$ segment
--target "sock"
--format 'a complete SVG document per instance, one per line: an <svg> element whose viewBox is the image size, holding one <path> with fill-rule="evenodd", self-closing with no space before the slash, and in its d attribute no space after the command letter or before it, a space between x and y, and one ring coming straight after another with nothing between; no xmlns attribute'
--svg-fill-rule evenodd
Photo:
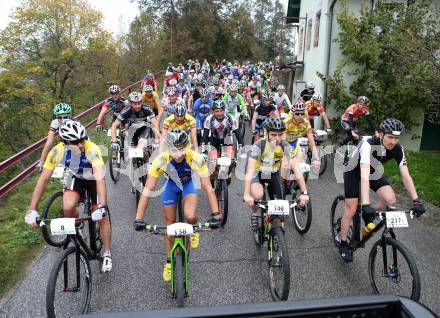
<svg viewBox="0 0 440 318"><path fill-rule="evenodd" d="M110 257L111 259L112 254L111 256L111 251L105 251L102 256L103 257Z"/></svg>

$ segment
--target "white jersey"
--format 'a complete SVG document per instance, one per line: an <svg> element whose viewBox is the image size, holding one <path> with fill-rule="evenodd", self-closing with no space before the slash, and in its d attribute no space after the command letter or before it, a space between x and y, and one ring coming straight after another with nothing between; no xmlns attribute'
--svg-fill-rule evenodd
<svg viewBox="0 0 440 318"><path fill-rule="evenodd" d="M205 119L204 126L204 128L207 129L211 130L214 136L219 139L223 139L226 135L229 130L233 131L239 128L239 124L237 120L233 117L226 114L222 120L219 120L212 114Z"/></svg>
<svg viewBox="0 0 440 318"><path fill-rule="evenodd" d="M289 97L284 92L280 97L278 93L275 93L274 101L278 108L283 106L284 102L286 103L289 108L291 107L291 103Z"/></svg>
<svg viewBox="0 0 440 318"><path fill-rule="evenodd" d="M224 90L223 88L219 86L218 88L215 88L215 86L211 86L210 88L209 86L209 90L211 99L214 99L215 97L215 95L219 94L223 95L224 94Z"/></svg>
<svg viewBox="0 0 440 318"><path fill-rule="evenodd" d="M173 114L173 108L176 104L180 103L185 104L185 100L180 97L177 97L176 102L172 104L170 102L168 97L165 97L161 102L165 110L168 114Z"/></svg>

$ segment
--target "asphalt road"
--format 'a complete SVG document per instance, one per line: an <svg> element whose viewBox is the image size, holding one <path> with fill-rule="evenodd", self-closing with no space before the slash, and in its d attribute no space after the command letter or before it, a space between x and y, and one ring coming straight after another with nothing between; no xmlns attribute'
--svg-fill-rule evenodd
<svg viewBox="0 0 440 318"><path fill-rule="evenodd" d="M163 238L159 236L147 236L133 231L132 224L135 214L135 197L130 191L129 178L123 178L115 185L108 180L109 205L112 213L113 229L113 271L108 274L99 274L97 262L92 262L93 282L93 292L89 312L98 313L173 308L177 305L170 297L169 286L162 281L162 270L165 259ZM190 265L190 294L185 303L187 307L208 306L271 301L264 253L260 255L255 246L249 226L249 211L242 202L242 183L235 179L230 186L230 214L228 223L223 230L202 234L200 248L191 252ZM313 219L310 231L302 236L296 232L291 219L286 223L286 234L291 266L291 279L290 300L374 294L367 273L368 254L375 239L368 243L366 248L356 251L353 264L345 264L340 258L330 236L329 221L330 206L335 196L342 192L342 185L336 183L332 164L320 180L309 180L309 186L313 207ZM440 230L419 220L410 220L410 227L396 230L398 237L409 249L415 257L422 281L422 302L440 315ZM0 317L45 317L45 297L47 280L53 263L60 251L52 247L46 247L29 269L27 276L11 294L0 302ZM147 213L148 222L161 224L163 220L159 198L154 198ZM207 219L210 213L205 195L200 195L199 212L201 221ZM424 218L429 218L436 208L430 207Z"/></svg>

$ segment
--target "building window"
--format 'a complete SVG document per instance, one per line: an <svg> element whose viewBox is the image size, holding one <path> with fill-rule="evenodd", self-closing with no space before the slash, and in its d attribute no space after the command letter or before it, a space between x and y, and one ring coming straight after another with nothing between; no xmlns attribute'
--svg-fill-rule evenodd
<svg viewBox="0 0 440 318"><path fill-rule="evenodd" d="M311 46L311 42L312 26L312 19L309 19L307 25L307 50L309 50Z"/></svg>
<svg viewBox="0 0 440 318"><path fill-rule="evenodd" d="M303 52L304 34L304 28L300 27L302 28L299 31L299 54L300 56Z"/></svg>
<svg viewBox="0 0 440 318"><path fill-rule="evenodd" d="M320 11L316 14L315 19L314 36L314 41L313 45L314 47L318 47L319 43L319 35L320 23L321 11Z"/></svg>

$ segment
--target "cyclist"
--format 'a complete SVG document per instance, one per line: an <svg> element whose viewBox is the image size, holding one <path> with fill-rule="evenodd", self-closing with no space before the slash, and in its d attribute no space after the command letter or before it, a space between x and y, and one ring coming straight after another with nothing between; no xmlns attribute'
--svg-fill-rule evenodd
<svg viewBox="0 0 440 318"><path fill-rule="evenodd" d="M255 95L262 95L262 90L260 80L259 82L258 77L259 76L256 75L252 76L252 79L248 84L249 89L250 87L250 94L253 99Z"/></svg>
<svg viewBox="0 0 440 318"><path fill-rule="evenodd" d="M144 86L142 95L143 97L143 102L151 108L154 112L157 117L158 113L160 106L159 96L154 89L153 86L147 84L147 85Z"/></svg>
<svg viewBox="0 0 440 318"><path fill-rule="evenodd" d="M200 92L204 89L204 86L202 82L197 79L195 79L195 88L190 96L188 103L188 111L192 113L192 109L193 105L201 96Z"/></svg>
<svg viewBox="0 0 440 318"><path fill-rule="evenodd" d="M263 131L263 124L266 119L270 117L279 117L276 106L273 102L273 94L269 93L263 93L263 103L256 105L251 124L255 141L258 141Z"/></svg>
<svg viewBox="0 0 440 318"><path fill-rule="evenodd" d="M128 106L128 101L124 98L120 96L121 88L117 85L111 85L109 88L109 92L111 97L107 98L104 103L98 116L96 127L96 131L99 132L103 129L102 123L104 122L107 111L110 109L113 111L113 116L112 123L116 119L117 115L125 108Z"/></svg>
<svg viewBox="0 0 440 318"><path fill-rule="evenodd" d="M72 117L72 108L69 104L63 103L59 103L54 106L53 110L53 114L55 118L51 123L46 142L43 149L39 162L36 167L41 173L43 165L52 146L55 138L56 133L63 121Z"/></svg>
<svg viewBox="0 0 440 318"><path fill-rule="evenodd" d="M306 102L312 97L315 92L315 84L312 82L308 82L306 83L306 87L302 92L301 90L300 96L304 102Z"/></svg>
<svg viewBox="0 0 440 318"><path fill-rule="evenodd" d="M213 104L213 100L209 97L210 95L208 89L203 89L200 94L202 96L194 103L193 110L196 121L197 135L198 144L201 140L201 132L203 129L203 125L205 120L211 113L211 108Z"/></svg>
<svg viewBox="0 0 440 318"><path fill-rule="evenodd" d="M309 146L312 151L312 155L313 159L312 164L315 168L319 169L320 165L320 159L315 143L312 128L309 121L305 118L306 112L306 106L304 102L299 100L293 104L290 110L288 117L284 119L286 126L286 137L289 144L293 147L295 147L300 137L307 137Z"/></svg>
<svg viewBox="0 0 440 318"><path fill-rule="evenodd" d="M141 230L145 229L146 223L143 219L146 208L147 209L154 190L159 179L162 174L166 176L166 183L164 191L162 193L162 206L166 224L169 225L176 222L176 212L178 200L178 195L182 195L183 210L185 219L188 223L195 224L198 222L197 208L198 202L198 197L196 187L195 176L200 177L200 183L207 196L212 213L212 221L220 221L220 216L216 197L210 182L207 166L201 155L188 147L189 141L189 137L184 131L177 129L172 129L165 135L165 143L168 149L153 160L149 170L147 180L142 194L137 207L136 217L134 223L135 230ZM166 243L166 253L167 257L163 272L163 278L165 282L171 281L171 265L168 256L171 248L172 238L167 236ZM199 247L199 233L195 233L189 237L191 249Z"/></svg>
<svg viewBox="0 0 440 318"><path fill-rule="evenodd" d="M171 115L164 120L162 130L162 135L164 139L169 130L174 129L179 129L185 131L190 137L190 142L194 147L196 151L198 150L197 135L196 123L195 119L191 115L187 113L187 109L184 103L177 103L173 108L173 115Z"/></svg>
<svg viewBox="0 0 440 318"><path fill-rule="evenodd" d="M247 165L247 169L244 184L244 192L243 199L252 210L251 223L253 230L256 230L258 223L258 207L254 206L254 201L262 198L264 194L264 190L263 186L265 182L269 184L267 188L270 199L284 199L283 191L279 173L281 162L284 157L288 159L288 165L294 172L299 184L302 193L299 198L301 206L306 205L309 200L309 197L304 179L299 169L298 162L292 155L292 148L287 142L282 139L286 128L282 119L278 118L268 118L264 123L264 127L267 137L259 140L252 146Z"/></svg>
<svg viewBox="0 0 440 318"><path fill-rule="evenodd" d="M34 190L28 212L25 217L25 222L32 227L37 227L36 220L39 216L37 211L39 202L45 190L54 170L57 165L62 164L66 170L66 178L64 181L65 186L62 199L62 206L65 217L78 218L79 214L76 208L80 199L86 192L91 199L93 212L91 216L93 221L100 221L100 231L103 242L103 255L102 272L108 272L112 270L111 247L111 226L109 222L108 216L103 216L107 209L106 201L105 166L99 147L87 139L87 134L83 125L77 121L67 120L60 125L59 134L62 141L51 150L44 164L42 172L38 180Z"/></svg>
<svg viewBox="0 0 440 318"><path fill-rule="evenodd" d="M130 107L123 110L112 124L112 150L117 151L120 146L117 139L116 130L121 124L125 126L125 133L130 143L141 149L145 148L148 138L151 137L151 128L153 128L153 133L157 143L160 138L158 124L153 111L150 107L142 103L143 99L141 94L138 92L131 92L128 98L130 105Z"/></svg>
<svg viewBox="0 0 440 318"><path fill-rule="evenodd" d="M379 136L377 131L373 120L367 107L369 100L366 96L359 96L356 104L353 104L348 107L344 113L341 118L341 127L347 132L347 136L343 140L343 144L347 144L349 141L354 140L359 138L358 134L355 131L357 127L357 122L362 115L365 115L370 127L375 133L376 136Z"/></svg>
<svg viewBox="0 0 440 318"><path fill-rule="evenodd" d="M227 114L233 116L238 122L240 119L240 115L243 111L245 118L249 118L248 112L243 97L239 94L238 93L238 86L232 83L229 87L229 92L224 95L222 99L223 102L226 106L226 112Z"/></svg>
<svg viewBox="0 0 440 318"><path fill-rule="evenodd" d="M151 70L147 70L146 74L142 82L141 86L141 90L144 91L145 86L148 85L152 86L154 91L157 92L157 81L152 71Z"/></svg>
<svg viewBox="0 0 440 318"><path fill-rule="evenodd" d="M277 109L279 113L283 113L284 111L285 110L283 108L285 104L290 110L292 104L291 103L289 98L285 92L285 86L283 85L278 85L277 89L277 93L275 93L274 97L274 101L277 107Z"/></svg>
<svg viewBox="0 0 440 318"><path fill-rule="evenodd" d="M389 118L380 123L379 136L374 136L362 142L350 158L350 164L353 168L344 172L345 209L341 222L341 244L339 250L340 256L347 262L351 262L353 259L352 251L347 242L347 237L351 221L356 211L360 199L362 216L366 225L374 220L377 209L384 211L388 207L394 207L396 203L396 196L388 181L383 174L383 164L393 159L395 160L399 168L403 183L409 195L413 201L413 209L417 217L425 212L424 206L417 193L411 176L408 169L403 147L399 143L400 137L404 131L404 126L402 122L396 119ZM379 200L373 208L370 204L370 197L369 193L370 189L376 192Z"/></svg>
<svg viewBox="0 0 440 318"><path fill-rule="evenodd" d="M161 120L164 113L165 112L166 112L166 116L172 115L174 106L178 104L185 104L185 101L180 97L178 97L177 90L173 87L171 87L167 89L167 96L163 98L161 105L159 109L158 122L159 124Z"/></svg>
<svg viewBox="0 0 440 318"><path fill-rule="evenodd" d="M220 85L219 79L218 78L214 78L213 82L213 86L209 87L209 91L211 95L211 99L218 99L219 96L223 96L224 92L224 90Z"/></svg>
<svg viewBox="0 0 440 318"><path fill-rule="evenodd" d="M189 99L190 95L190 90L188 86L183 78L179 78L178 81L176 88L180 94L180 95L185 101L187 103Z"/></svg>
<svg viewBox="0 0 440 318"><path fill-rule="evenodd" d="M308 118L313 128L314 124L313 118L316 116L322 115L323 121L324 119L324 124L328 133L331 133L332 131L330 127L330 123L324 107L321 102L323 97L319 94L315 93L310 100L306 102Z"/></svg>

